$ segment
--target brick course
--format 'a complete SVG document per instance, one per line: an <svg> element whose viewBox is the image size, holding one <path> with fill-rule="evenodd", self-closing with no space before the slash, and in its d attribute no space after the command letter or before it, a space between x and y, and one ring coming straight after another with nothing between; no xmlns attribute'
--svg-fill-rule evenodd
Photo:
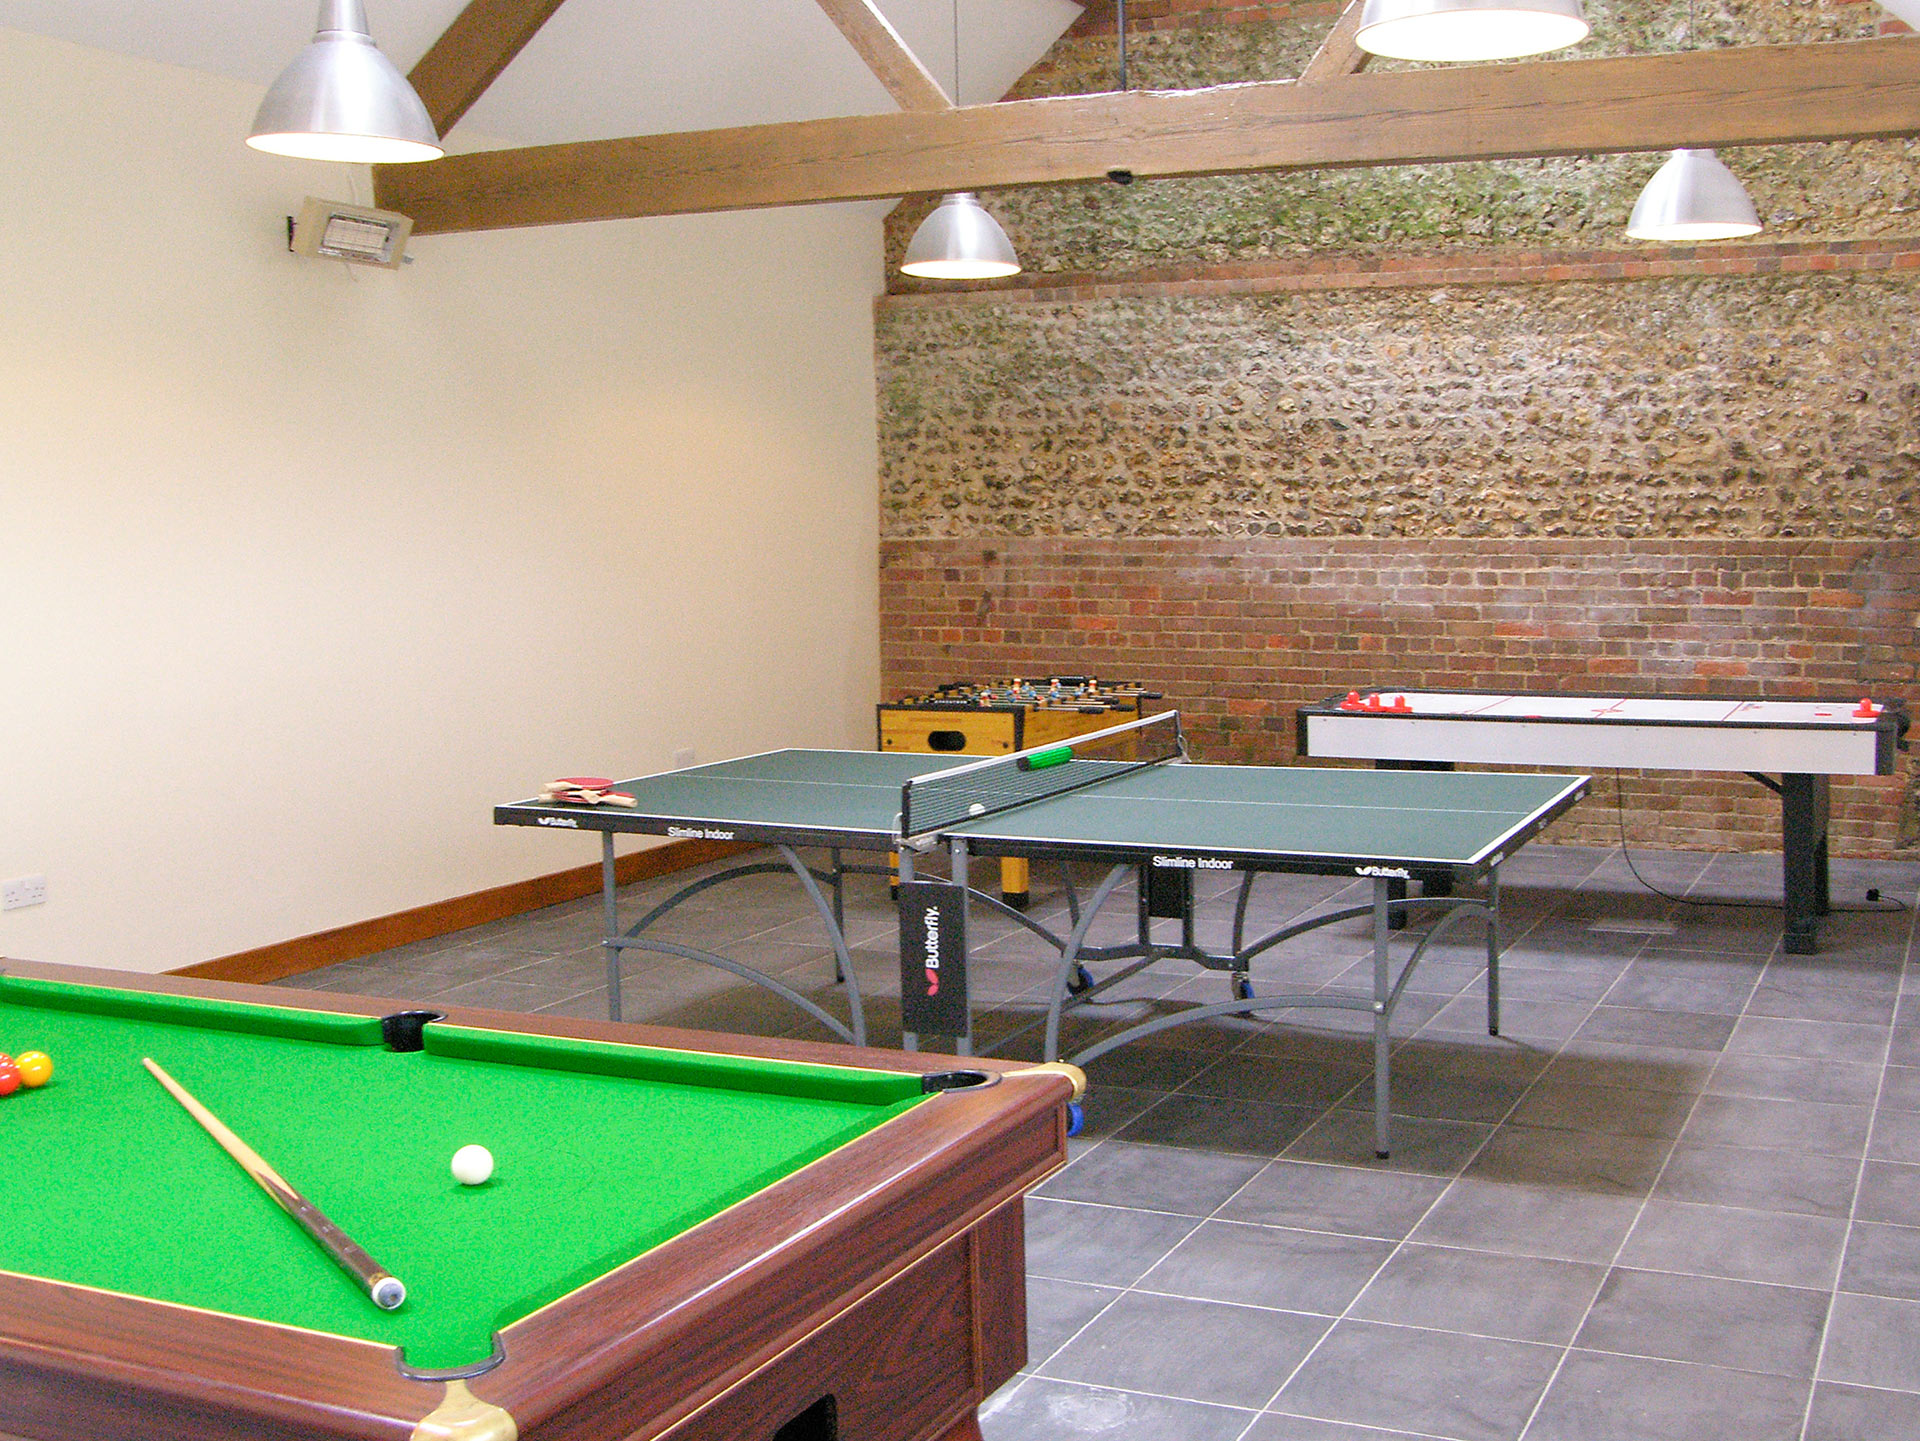
<svg viewBox="0 0 1920 1441"><path fill-rule="evenodd" d="M992 306L1018 301L1038 303L1079 302L1117 298L1186 297L1274 292L1414 289L1438 285L1487 286L1721 276L1749 276L1920 271L1920 238L1893 237L1850 241L1763 242L1553 251L1518 249L1465 252L1447 250L1380 255L1331 254L1258 260L1137 267L1120 273L1025 273L980 289L939 292L921 289L890 295L878 303L882 314L921 309Z"/></svg>

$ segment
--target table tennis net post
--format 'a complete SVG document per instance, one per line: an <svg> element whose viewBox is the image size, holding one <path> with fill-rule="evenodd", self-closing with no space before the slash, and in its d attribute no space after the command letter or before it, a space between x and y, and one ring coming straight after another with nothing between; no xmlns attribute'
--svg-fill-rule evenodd
<svg viewBox="0 0 1920 1441"><path fill-rule="evenodd" d="M932 836L964 823L1102 783L1143 768L1185 759L1186 745L1178 711L1169 711L1004 756L993 757L912 778L903 787L898 833L903 840Z"/></svg>

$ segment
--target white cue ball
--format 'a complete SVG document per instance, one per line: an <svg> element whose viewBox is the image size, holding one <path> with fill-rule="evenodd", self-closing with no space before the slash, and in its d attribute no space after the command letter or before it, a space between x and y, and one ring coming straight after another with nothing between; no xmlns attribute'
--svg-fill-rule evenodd
<svg viewBox="0 0 1920 1441"><path fill-rule="evenodd" d="M461 1184L471 1186L482 1184L489 1179L493 1171L494 1159L485 1147L475 1144L469 1144L456 1151L451 1160L451 1174Z"/></svg>
<svg viewBox="0 0 1920 1441"><path fill-rule="evenodd" d="M984 814L986 808L983 803L976 802L970 805L968 813L975 816Z"/></svg>

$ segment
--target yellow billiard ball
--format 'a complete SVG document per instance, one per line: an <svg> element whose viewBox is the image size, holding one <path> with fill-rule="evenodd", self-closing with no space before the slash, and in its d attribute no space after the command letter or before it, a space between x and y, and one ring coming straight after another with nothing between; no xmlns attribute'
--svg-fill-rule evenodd
<svg viewBox="0 0 1920 1441"><path fill-rule="evenodd" d="M47 1054L37 1051L28 1051L20 1054L15 1060L22 1084L28 1088L37 1088L44 1085L51 1077L53 1068L52 1061Z"/></svg>

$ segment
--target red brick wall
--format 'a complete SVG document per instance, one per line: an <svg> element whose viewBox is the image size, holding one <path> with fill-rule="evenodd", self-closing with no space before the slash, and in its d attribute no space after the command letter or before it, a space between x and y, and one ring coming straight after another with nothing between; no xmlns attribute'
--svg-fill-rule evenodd
<svg viewBox="0 0 1920 1441"><path fill-rule="evenodd" d="M1920 647L1920 542L1745 539L1636 540L1508 538L1410 541L1263 537L1043 538L883 541L881 559L882 690L892 699L949 680L1067 672L1145 680L1181 708L1201 760L1285 763L1292 760L1295 705L1367 685L1616 693L1707 693L1912 699ZM1627 772L1623 777L1629 834L1635 841L1682 849L1778 849L1778 801L1745 777ZM1838 854L1882 854L1917 843L1910 764L1903 756L1899 776L1835 782L1834 843ZM1618 839L1611 776L1603 776L1594 797L1555 829L1563 842L1610 844Z"/></svg>

